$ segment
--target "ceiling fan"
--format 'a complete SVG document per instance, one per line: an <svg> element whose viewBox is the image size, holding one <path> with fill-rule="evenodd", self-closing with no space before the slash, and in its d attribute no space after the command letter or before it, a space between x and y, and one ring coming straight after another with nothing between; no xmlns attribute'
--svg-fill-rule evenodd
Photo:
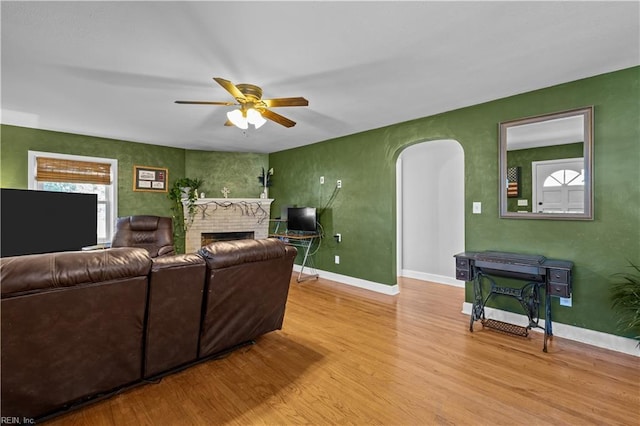
<svg viewBox="0 0 640 426"><path fill-rule="evenodd" d="M279 107L308 106L308 100L302 97L275 98L273 99L262 99L262 89L256 85L248 84L238 84L236 85L229 81L218 77L212 78L235 98L236 102L212 101L175 101L175 103L182 104L219 105L231 106L232 105L239 105L238 109L228 112L227 115L228 119L225 125L230 126L235 125L242 129L248 129L248 124L252 124L257 128L261 127L268 119L286 127L291 127L295 126L295 122L285 117L270 110L269 108Z"/></svg>

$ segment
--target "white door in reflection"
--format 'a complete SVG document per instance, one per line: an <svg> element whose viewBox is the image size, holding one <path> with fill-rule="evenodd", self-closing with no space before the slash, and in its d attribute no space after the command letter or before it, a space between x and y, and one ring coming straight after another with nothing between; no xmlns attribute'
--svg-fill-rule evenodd
<svg viewBox="0 0 640 426"><path fill-rule="evenodd" d="M578 158L566 159L532 162L532 200L535 212L542 213L584 213L584 158Z"/></svg>

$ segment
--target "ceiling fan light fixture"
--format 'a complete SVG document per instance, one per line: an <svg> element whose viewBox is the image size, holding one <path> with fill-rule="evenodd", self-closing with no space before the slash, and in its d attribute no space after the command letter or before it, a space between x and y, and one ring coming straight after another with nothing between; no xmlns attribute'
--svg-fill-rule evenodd
<svg viewBox="0 0 640 426"><path fill-rule="evenodd" d="M243 112L239 109L234 110L227 113L227 117L229 121L239 128L245 130L248 128L248 122L247 118Z"/></svg>
<svg viewBox="0 0 640 426"><path fill-rule="evenodd" d="M262 99L262 88L251 84L241 84L235 85L231 81L218 77L214 77L215 81L234 97L235 102L213 101L175 101L175 103L182 104L205 105L226 105L224 106L236 105L240 107L236 110L227 112L227 121L224 126L229 126L234 125L239 128L244 130L248 129L248 125L252 124L257 130L269 120L288 128L295 126L295 122L283 116L272 111L270 108L281 107L290 107L309 106L308 100L302 97L290 97L282 98Z"/></svg>
<svg viewBox="0 0 640 426"><path fill-rule="evenodd" d="M264 119L259 111L253 108L249 108L247 112L247 117L248 123L253 124L257 130L259 128L266 123L266 119Z"/></svg>

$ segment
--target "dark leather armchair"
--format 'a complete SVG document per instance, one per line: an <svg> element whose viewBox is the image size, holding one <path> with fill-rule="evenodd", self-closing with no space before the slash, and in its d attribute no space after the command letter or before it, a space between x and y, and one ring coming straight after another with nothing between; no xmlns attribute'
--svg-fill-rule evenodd
<svg viewBox="0 0 640 426"><path fill-rule="evenodd" d="M172 218L146 215L138 215L118 218L116 225L116 231L111 243L111 247L137 247L146 249L152 258L162 256L175 254L175 250L173 238Z"/></svg>

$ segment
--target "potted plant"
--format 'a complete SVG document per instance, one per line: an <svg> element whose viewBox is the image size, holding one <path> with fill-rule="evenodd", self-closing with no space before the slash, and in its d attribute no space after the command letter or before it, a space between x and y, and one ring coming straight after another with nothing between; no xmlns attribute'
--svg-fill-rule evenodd
<svg viewBox="0 0 640 426"><path fill-rule="evenodd" d="M196 205L195 203L198 198L198 189L202 186L203 180L198 178L191 178L185 177L176 180L172 186L168 193L168 197L173 203L171 208L174 225L174 241L180 252L184 252L184 237L191 223L196 211ZM185 220L185 208L189 220Z"/></svg>
<svg viewBox="0 0 640 426"><path fill-rule="evenodd" d="M640 348L640 267L632 262L630 266L631 271L614 274L616 281L612 284L611 291L611 296L612 306L619 315L618 324L623 331L630 331L635 333L634 339L639 340L638 345Z"/></svg>
<svg viewBox="0 0 640 426"><path fill-rule="evenodd" d="M271 186L272 182L272 177L274 173L274 172L273 168L271 168L267 171L265 173L265 170L263 166L261 176L257 176L260 183L263 188L261 196L261 198L268 198L268 187Z"/></svg>

